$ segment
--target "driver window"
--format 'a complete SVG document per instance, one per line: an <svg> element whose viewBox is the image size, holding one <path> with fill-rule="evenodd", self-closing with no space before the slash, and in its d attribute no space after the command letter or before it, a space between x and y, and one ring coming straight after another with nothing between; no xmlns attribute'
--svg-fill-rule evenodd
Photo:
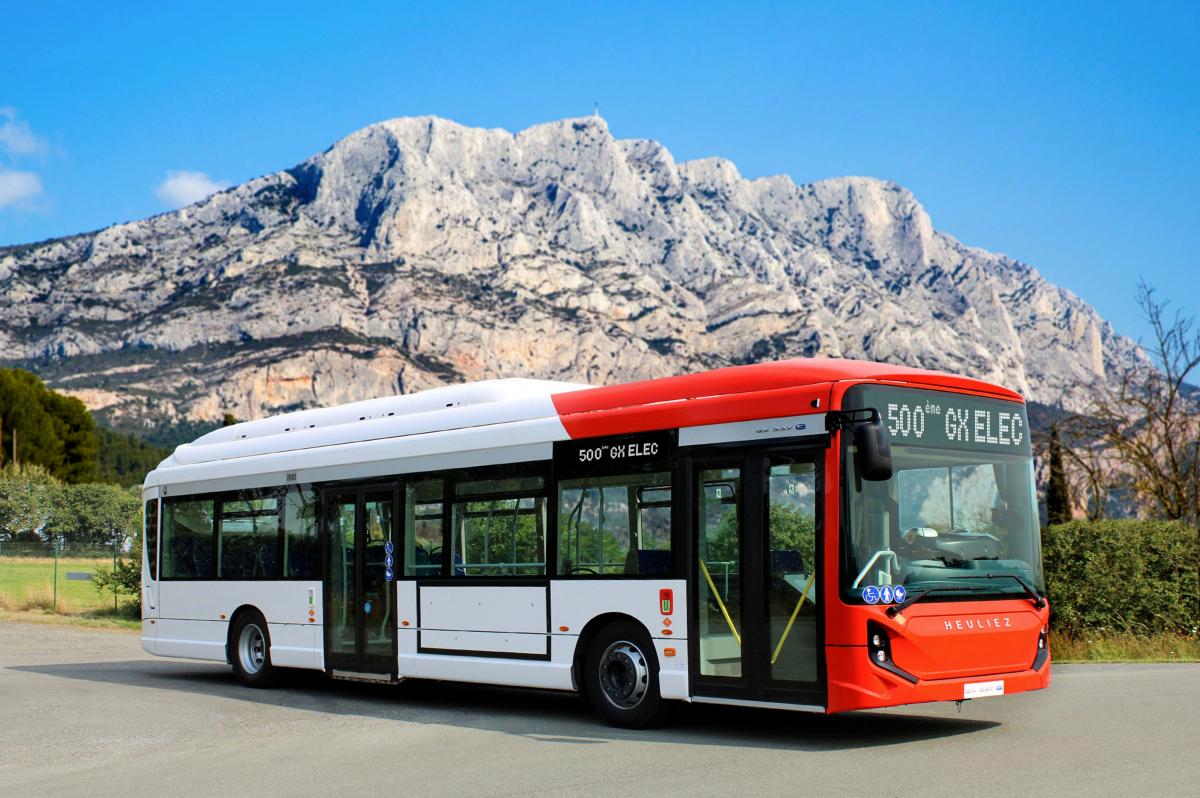
<svg viewBox="0 0 1200 798"><path fill-rule="evenodd" d="M994 510L1003 506L997 484L994 465L986 464L963 466L956 466L953 470L953 499L955 510L955 526L977 532L997 533L1001 531L994 521Z"/></svg>
<svg viewBox="0 0 1200 798"><path fill-rule="evenodd" d="M565 480L559 482L558 530L559 575L639 575L662 576L671 574L671 476L669 472L659 472Z"/></svg>
<svg viewBox="0 0 1200 798"><path fill-rule="evenodd" d="M949 472L948 468L903 469L897 473L897 480L899 496L899 529L901 533L915 527L932 528L943 533L952 527Z"/></svg>

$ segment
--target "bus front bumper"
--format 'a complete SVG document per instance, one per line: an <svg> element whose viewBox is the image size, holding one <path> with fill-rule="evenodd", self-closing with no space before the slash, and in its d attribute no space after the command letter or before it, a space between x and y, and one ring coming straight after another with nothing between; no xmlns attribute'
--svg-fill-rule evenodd
<svg viewBox="0 0 1200 798"><path fill-rule="evenodd" d="M827 709L830 713L932 702L967 700L976 697L999 696L1046 688L1050 683L1050 656L1038 667L1022 671L957 678L928 680L917 678L916 683L871 662L865 646L829 646L827 650L828 672L839 676L829 678Z"/></svg>

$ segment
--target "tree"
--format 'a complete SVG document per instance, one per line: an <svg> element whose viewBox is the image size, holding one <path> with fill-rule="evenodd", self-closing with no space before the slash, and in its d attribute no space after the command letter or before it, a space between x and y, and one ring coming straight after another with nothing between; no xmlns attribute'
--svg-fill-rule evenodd
<svg viewBox="0 0 1200 798"><path fill-rule="evenodd" d="M61 485L43 466L27 464L9 464L0 469L0 542L40 542L42 533L49 519L51 510Z"/></svg>
<svg viewBox="0 0 1200 798"><path fill-rule="evenodd" d="M1055 423L1051 427L1049 443L1049 474L1046 492L1046 501L1047 519L1049 524L1064 523L1071 520L1073 516L1069 491L1063 459L1063 449L1059 434L1058 427Z"/></svg>
<svg viewBox="0 0 1200 798"><path fill-rule="evenodd" d="M60 489L58 499L50 510L42 535L46 539L62 546L124 549L139 533L141 499L139 491L101 483L67 485Z"/></svg>
<svg viewBox="0 0 1200 798"><path fill-rule="evenodd" d="M230 412L224 412L221 427L228 427L239 423L238 419Z"/></svg>
<svg viewBox="0 0 1200 798"><path fill-rule="evenodd" d="M15 448L17 462L37 464L44 467L54 476L64 481L75 483L93 481L99 477L99 445L93 420L81 400L50 391L35 374L20 369L0 369L0 450L4 461L12 461Z"/></svg>
<svg viewBox="0 0 1200 798"><path fill-rule="evenodd" d="M1200 335L1193 317L1178 313L1168 316L1169 302L1157 300L1154 290L1144 283L1139 283L1138 302L1155 336L1149 350L1152 362L1132 363L1125 368L1115 389L1099 389L1088 413L1090 430L1118 464L1118 476L1133 493L1146 514L1169 520L1183 520L1195 527L1200 521L1200 391L1187 383L1200 366Z"/></svg>
<svg viewBox="0 0 1200 798"><path fill-rule="evenodd" d="M120 432L103 426L96 428L100 443L100 481L123 486L140 485L148 472L152 470L171 453L169 449L151 444L134 434Z"/></svg>

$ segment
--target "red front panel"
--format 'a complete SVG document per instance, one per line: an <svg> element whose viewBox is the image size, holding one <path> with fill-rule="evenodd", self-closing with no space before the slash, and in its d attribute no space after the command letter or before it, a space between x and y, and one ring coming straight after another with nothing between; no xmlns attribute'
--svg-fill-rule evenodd
<svg viewBox="0 0 1200 798"><path fill-rule="evenodd" d="M913 605L895 618L889 618L883 606L841 606L839 614L849 626L839 638L855 642L828 646L829 712L835 712L932 701L963 700L965 685L981 682L1004 681L1004 695L1047 686L1049 682L1049 658L1035 671L1032 667L1038 653L1039 634L1048 621L1049 609L1036 610L1028 600L1008 599L996 601L953 602L924 602ZM914 683L872 661L868 645L868 621L872 621L888 635L892 663L918 680Z"/></svg>

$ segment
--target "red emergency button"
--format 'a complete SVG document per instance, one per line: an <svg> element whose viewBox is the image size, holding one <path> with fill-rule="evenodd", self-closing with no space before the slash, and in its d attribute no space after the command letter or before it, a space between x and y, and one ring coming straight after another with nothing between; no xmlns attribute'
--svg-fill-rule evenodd
<svg viewBox="0 0 1200 798"><path fill-rule="evenodd" d="M660 607L661 614L670 616L673 612L673 589L660 589L659 593Z"/></svg>

